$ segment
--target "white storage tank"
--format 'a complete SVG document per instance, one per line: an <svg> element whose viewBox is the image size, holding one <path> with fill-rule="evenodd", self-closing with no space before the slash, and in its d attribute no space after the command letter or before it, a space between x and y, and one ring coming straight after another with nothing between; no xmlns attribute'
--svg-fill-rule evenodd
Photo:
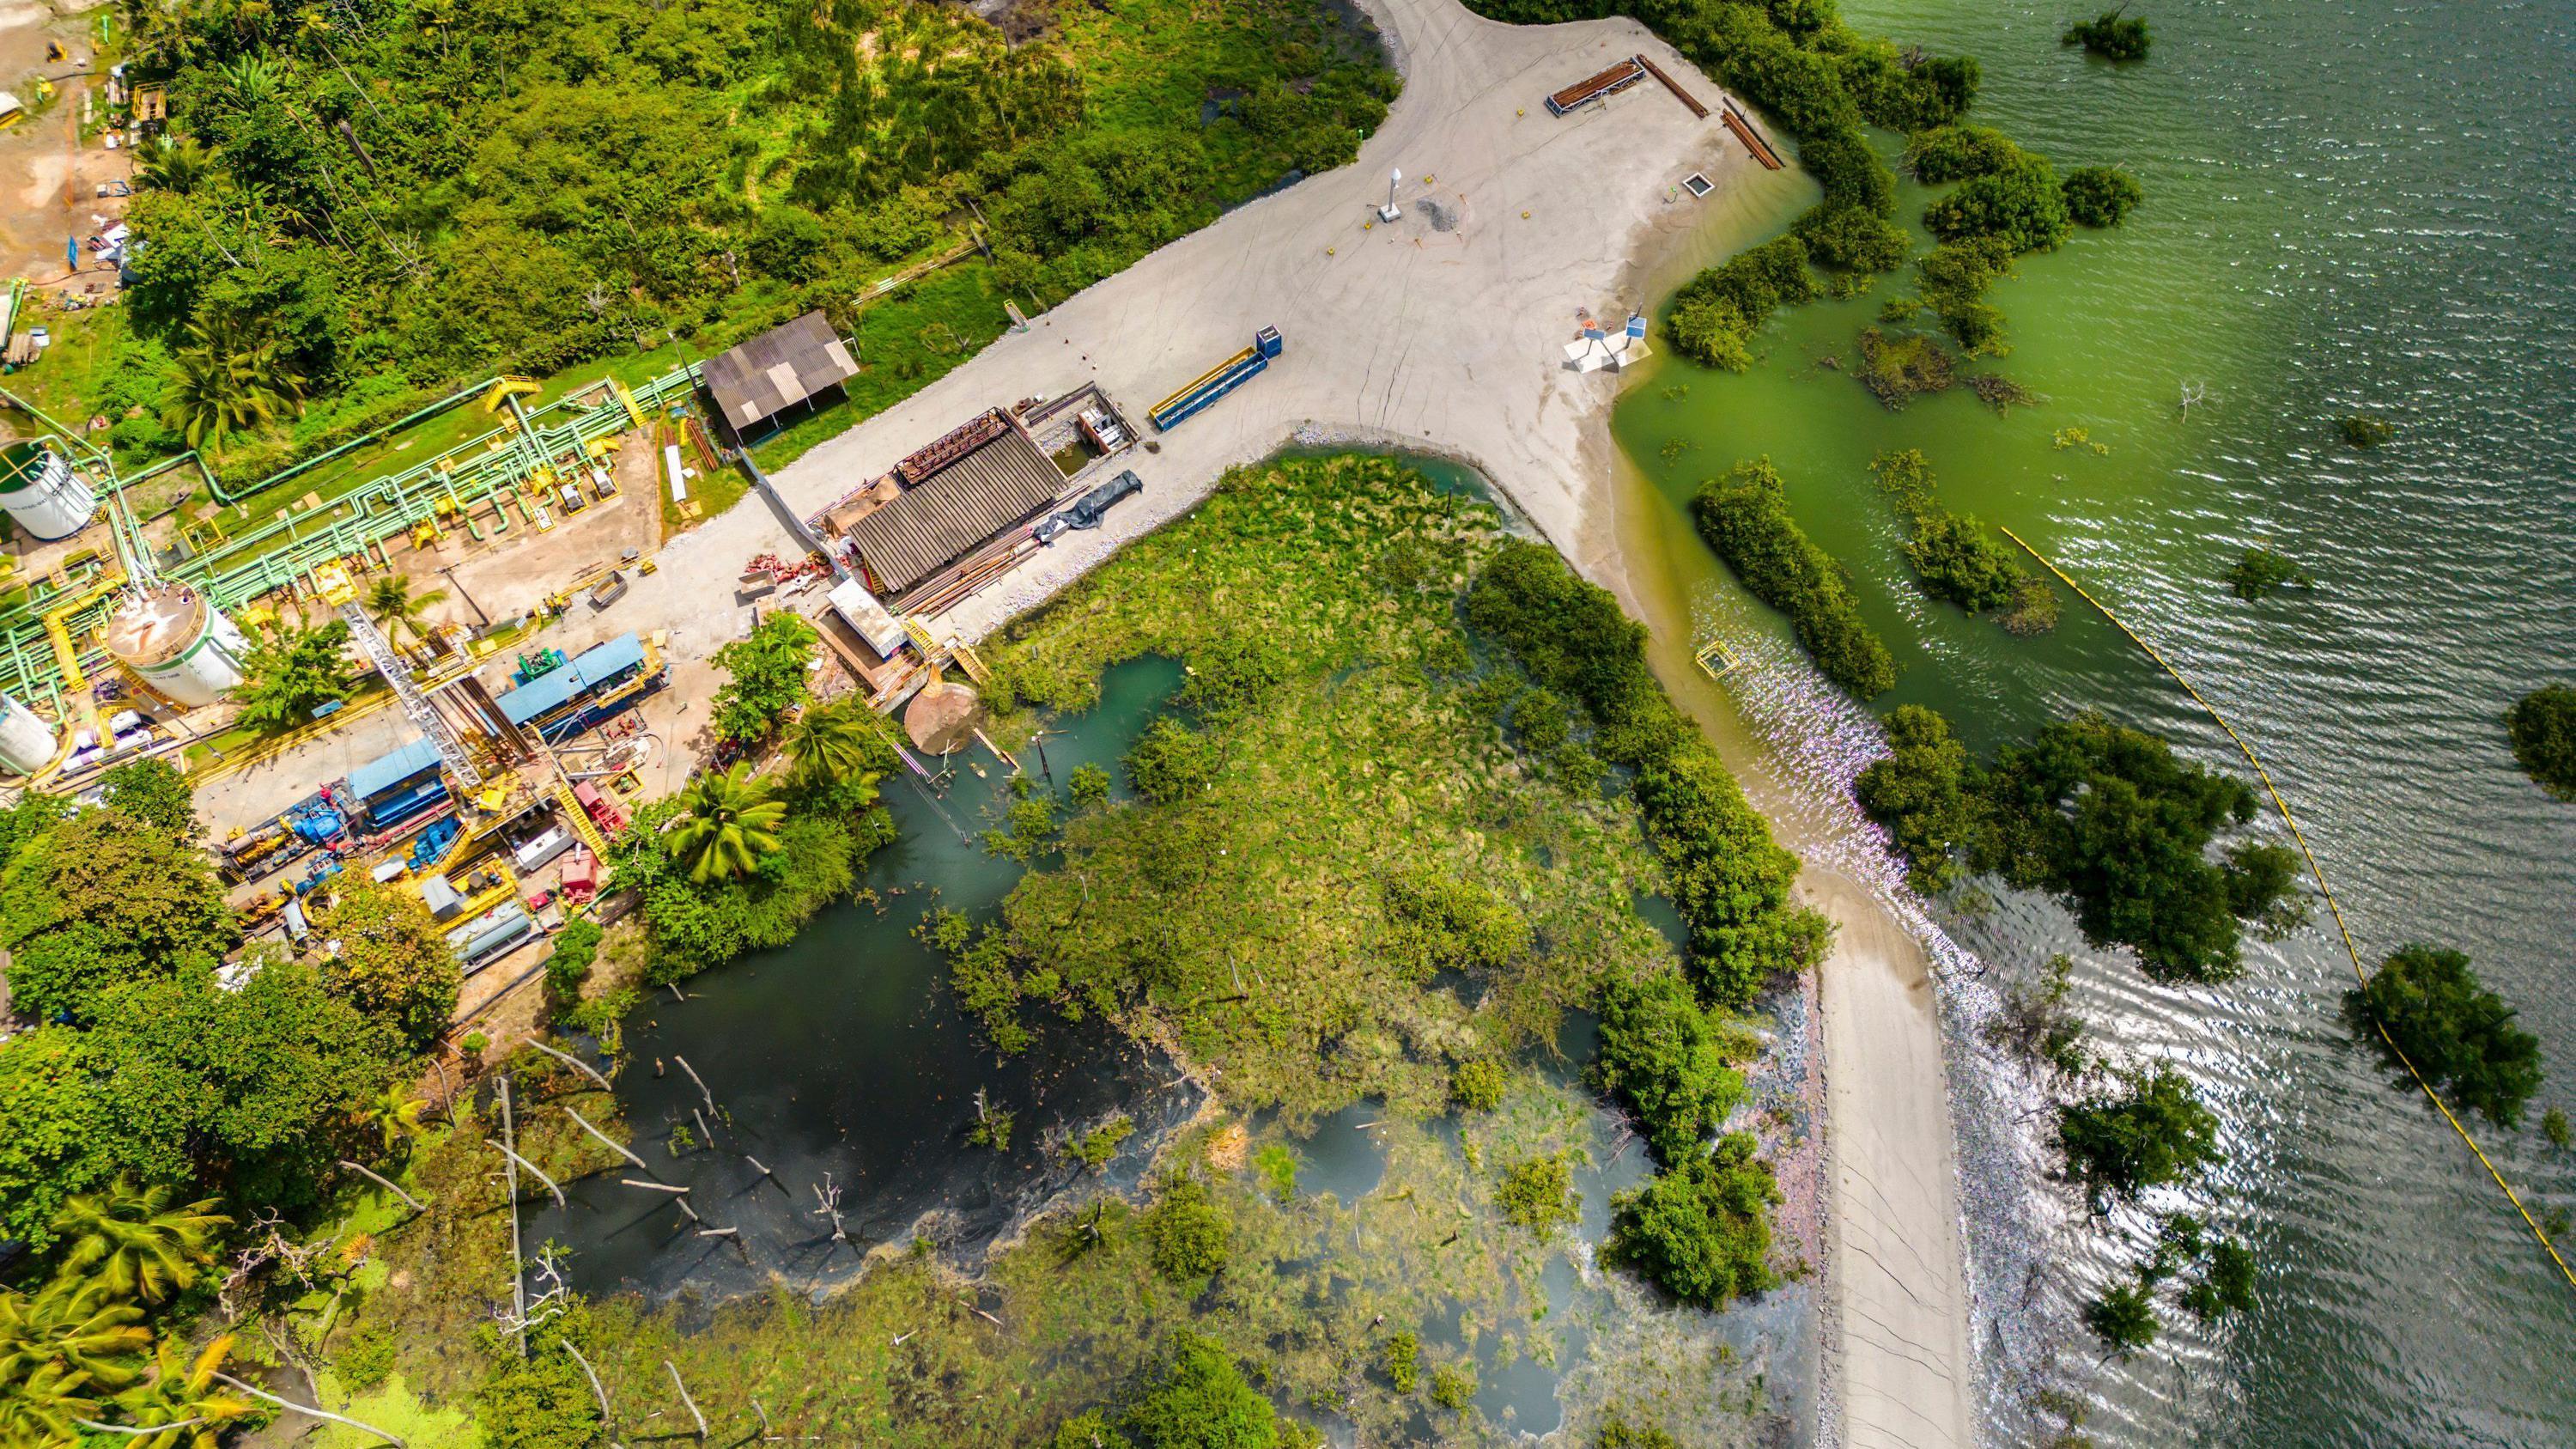
<svg viewBox="0 0 2576 1449"><path fill-rule="evenodd" d="M128 593L102 629L102 641L111 654L162 695L183 706L195 707L213 703L220 695L243 681L240 663L247 645L239 629L194 587L165 583Z"/></svg>
<svg viewBox="0 0 2576 1449"><path fill-rule="evenodd" d="M51 762L57 753L57 733L52 725L13 697L0 692L0 765L21 776L32 776Z"/></svg>
<svg viewBox="0 0 2576 1449"><path fill-rule="evenodd" d="M95 490L73 470L66 457L38 442L23 441L0 448L0 507L18 527L40 541L51 541L69 537L85 526L97 507Z"/></svg>

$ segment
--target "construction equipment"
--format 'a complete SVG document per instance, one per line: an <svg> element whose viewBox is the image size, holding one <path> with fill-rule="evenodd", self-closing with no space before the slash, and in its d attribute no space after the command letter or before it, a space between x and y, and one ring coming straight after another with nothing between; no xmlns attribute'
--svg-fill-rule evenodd
<svg viewBox="0 0 2576 1449"><path fill-rule="evenodd" d="M1155 405L1148 415L1156 430L1165 432L1201 411L1267 368L1283 352L1283 339L1276 327L1264 326L1257 333L1253 344Z"/></svg>
<svg viewBox="0 0 2576 1449"><path fill-rule="evenodd" d="M430 740L448 771L465 790L479 787L484 779L458 732L412 678L411 671L367 613L346 567L328 562L314 569L314 582L325 601L334 606L365 653L395 693L406 716Z"/></svg>

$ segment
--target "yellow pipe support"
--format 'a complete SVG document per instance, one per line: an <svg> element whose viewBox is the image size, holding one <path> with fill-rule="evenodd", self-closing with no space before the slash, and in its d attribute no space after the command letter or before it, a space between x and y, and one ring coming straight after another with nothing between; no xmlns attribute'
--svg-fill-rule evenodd
<svg viewBox="0 0 2576 1449"><path fill-rule="evenodd" d="M632 426L639 429L647 425L647 421L632 393L624 383L612 380L611 385L614 395L629 417Z"/></svg>
<svg viewBox="0 0 2576 1449"><path fill-rule="evenodd" d="M85 687L88 681L79 661L77 648L70 635L66 622L71 614L122 587L125 578L120 571L106 576L68 601L56 605L44 615L45 631L54 650L65 688L75 690Z"/></svg>
<svg viewBox="0 0 2576 1449"><path fill-rule="evenodd" d="M2351 930L2307 840L2278 789L2248 742L2163 654L2120 619L2059 566L2005 526L2001 531L2074 591L2169 675L2231 740L2264 785L2276 809L2298 845L2319 890L2328 905L2358 981L2367 986L2367 975ZM2484 1167L2572 1289L2576 1289L2576 1275L2531 1212L2457 1116L2390 1036L2384 1023L2373 1018L2373 1028L2441 1116Z"/></svg>

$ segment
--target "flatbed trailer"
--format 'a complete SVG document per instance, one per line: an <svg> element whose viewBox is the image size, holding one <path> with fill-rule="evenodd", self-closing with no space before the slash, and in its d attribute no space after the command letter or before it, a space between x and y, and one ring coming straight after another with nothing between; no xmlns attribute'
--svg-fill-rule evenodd
<svg viewBox="0 0 2576 1449"><path fill-rule="evenodd" d="M1597 74L1548 96L1545 103L1552 115L1561 116L1581 107L1599 102L1646 79L1650 73L1637 58L1632 56Z"/></svg>
<svg viewBox="0 0 2576 1449"><path fill-rule="evenodd" d="M1277 328L1266 326L1257 331L1253 344L1158 403L1148 415L1157 431L1166 431L1201 411L1265 369L1284 349L1283 339Z"/></svg>

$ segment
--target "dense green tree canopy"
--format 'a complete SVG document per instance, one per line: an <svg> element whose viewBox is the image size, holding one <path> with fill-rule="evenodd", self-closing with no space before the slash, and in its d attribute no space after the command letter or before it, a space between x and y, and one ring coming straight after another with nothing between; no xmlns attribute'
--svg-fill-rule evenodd
<svg viewBox="0 0 2576 1449"><path fill-rule="evenodd" d="M1775 1285L1776 1278L1768 1264L1770 1245L1769 1207L1781 1197L1768 1165L1753 1158L1754 1140L1749 1134L1733 1133L1720 1140L1714 1154L1698 1154L1678 1162L1643 1186L1614 1198L1612 1233L1603 1250L1606 1259L1635 1269L1683 1302L1714 1310Z"/></svg>
<svg viewBox="0 0 2576 1449"><path fill-rule="evenodd" d="M128 981L207 974L239 940L239 930L208 860L192 843L166 827L112 807L84 811L23 846L0 876L0 943L13 953L8 975L15 1007L28 1014L85 1021L97 1013L103 992Z"/></svg>
<svg viewBox="0 0 2576 1449"><path fill-rule="evenodd" d="M810 670L821 638L813 625L793 611L781 609L766 615L746 637L727 643L716 651L712 661L729 675L713 696L710 728L721 741L750 745L773 739L810 695Z"/></svg>
<svg viewBox="0 0 2576 1449"><path fill-rule="evenodd" d="M319 965L324 984L372 1019L392 1023L414 1051L430 1048L448 1026L460 985L460 965L442 927L416 894L364 881L340 889L319 925L338 948Z"/></svg>
<svg viewBox="0 0 2576 1449"><path fill-rule="evenodd" d="M2514 1126L2543 1079L2538 1038L2516 1026L2516 1011L2479 981L2464 952L2412 943L2388 956L2361 987L2347 993L2347 1009L2361 1038L2387 1058L2393 1071L2404 1071L2390 1051L2391 1046L2459 1107L2475 1111L2501 1126Z"/></svg>
<svg viewBox="0 0 2576 1449"><path fill-rule="evenodd" d="M2117 225L2146 198L2141 184L2127 172L2115 167L2079 167L2067 173L2062 184L2068 214L2074 222L2088 227L2103 228Z"/></svg>
<svg viewBox="0 0 2576 1449"><path fill-rule="evenodd" d="M2058 1139L2068 1177L2084 1188L2098 1211L2152 1188L2193 1180L2217 1155L2217 1122L2179 1071L2161 1066L2127 1075L2114 1089L2067 1104L2059 1112Z"/></svg>
<svg viewBox="0 0 2576 1449"><path fill-rule="evenodd" d="M2507 711L2505 721L2514 756L2526 773L2557 799L2576 801L2576 687L2555 683L2528 694Z"/></svg>
<svg viewBox="0 0 2576 1449"><path fill-rule="evenodd" d="M1866 700L1893 686L1896 670L1888 650L1863 619L1840 566L1810 540L1788 512L1784 481L1766 458L1742 463L1721 479L1704 484L1692 503L1700 534L1756 597L1789 615L1801 641L1826 677Z"/></svg>
<svg viewBox="0 0 2576 1449"><path fill-rule="evenodd" d="M2044 726L2030 746L2005 745L1987 778L1988 822L1971 857L1976 868L1998 870L2015 885L2053 890L2069 900L2088 938L2098 945L2125 944L2137 951L2143 970L2159 981L2225 980L2241 969L2237 954L2237 919L2269 915L2290 883L2274 857L2253 857L2213 865L2205 853L2219 833L2252 821L2257 797L2243 781L2180 760L2162 739L2089 714Z"/></svg>
<svg viewBox="0 0 2576 1449"><path fill-rule="evenodd" d="M103 803L166 832L180 841L195 842L203 831L193 805L193 792L184 775L164 759L153 758L118 765L102 773L100 780Z"/></svg>
<svg viewBox="0 0 2576 1449"><path fill-rule="evenodd" d="M1855 795L1864 810L1890 828L1896 848L1907 861L1913 889L1928 895L1944 890L1957 879L1957 860L1977 829L1977 793L1982 776L1941 715L1921 706L1903 704L1883 719L1890 755L1868 766L1855 782Z"/></svg>
<svg viewBox="0 0 2576 1449"><path fill-rule="evenodd" d="M1594 1079L1637 1116L1649 1146L1662 1163L1675 1165L1703 1155L1719 1124L1744 1096L1745 1080L1734 1064L1748 1055L1748 1042L1719 1028L1699 1006L1688 985L1673 975L1656 975L1639 982L1618 984L1605 992L1599 1010L1599 1043L1593 1069Z"/></svg>

